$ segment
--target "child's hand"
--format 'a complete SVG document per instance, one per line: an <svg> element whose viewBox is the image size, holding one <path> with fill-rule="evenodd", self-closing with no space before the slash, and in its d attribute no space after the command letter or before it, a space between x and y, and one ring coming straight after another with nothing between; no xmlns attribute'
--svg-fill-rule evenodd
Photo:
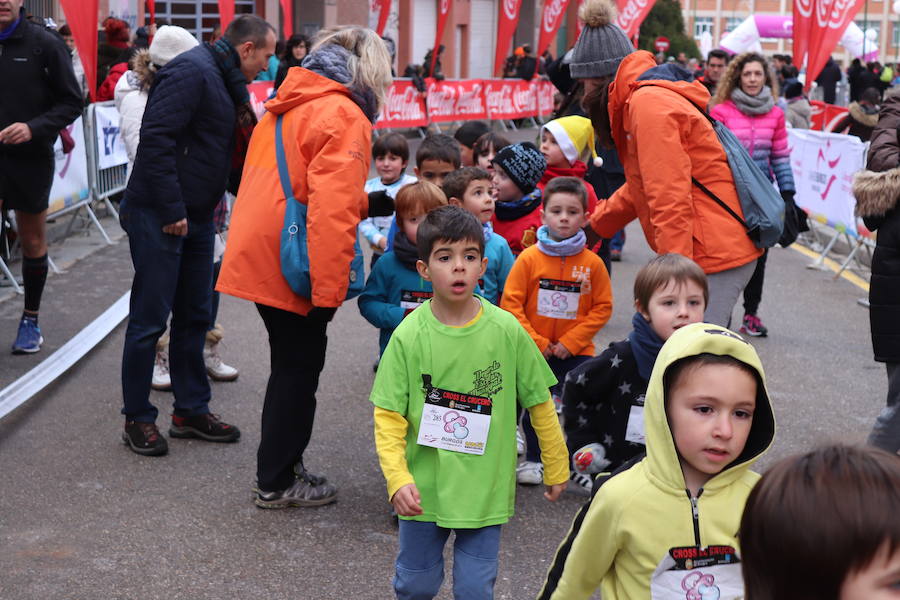
<svg viewBox="0 0 900 600"><path fill-rule="evenodd" d="M384 236L378 241L378 245L382 250L386 250L387 245L387 241L388 241L386 236Z"/></svg>
<svg viewBox="0 0 900 600"><path fill-rule="evenodd" d="M422 509L420 504L421 500L417 487L412 483L404 486L397 490L391 500L393 506L398 515L403 516L416 516L422 514Z"/></svg>
<svg viewBox="0 0 900 600"><path fill-rule="evenodd" d="M542 351L542 355L543 355L545 359L548 359L555 354L554 353L555 344L551 343Z"/></svg>
<svg viewBox="0 0 900 600"><path fill-rule="evenodd" d="M567 487L568 482L564 482L556 485L549 486L545 486L546 490L544 493L544 497L549 501L553 502L557 501L560 496Z"/></svg>
<svg viewBox="0 0 900 600"><path fill-rule="evenodd" d="M557 343L553 345L553 355L559 359L564 360L572 357L572 354L568 350L561 342L557 342Z"/></svg>

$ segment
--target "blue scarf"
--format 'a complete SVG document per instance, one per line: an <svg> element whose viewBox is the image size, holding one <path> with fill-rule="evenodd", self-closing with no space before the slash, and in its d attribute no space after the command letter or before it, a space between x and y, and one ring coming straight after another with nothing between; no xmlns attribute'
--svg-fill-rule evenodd
<svg viewBox="0 0 900 600"><path fill-rule="evenodd" d="M492 225L490 221L482 225L483 229L484 241L486 244L490 239L493 234L493 229Z"/></svg>
<svg viewBox="0 0 900 600"><path fill-rule="evenodd" d="M9 38L15 31L20 23L22 19L20 11L20 16L13 22L11 26L4 31L0 32L0 41L3 41Z"/></svg>
<svg viewBox="0 0 900 600"><path fill-rule="evenodd" d="M549 256L572 256L580 253L585 249L586 241L586 235L583 230L579 230L577 234L561 241L555 241L550 236L548 226L544 225L537 229L537 244L540 251Z"/></svg>
<svg viewBox="0 0 900 600"><path fill-rule="evenodd" d="M637 311L632 318L634 330L628 338L638 367L639 374L645 381L649 381L655 361L664 343L657 333L653 330L651 324Z"/></svg>
<svg viewBox="0 0 900 600"><path fill-rule="evenodd" d="M496 202L495 207L495 213L498 219L502 221L512 221L529 214L535 210L540 206L542 199L542 194L540 188L536 188L532 192L515 201L505 202Z"/></svg>

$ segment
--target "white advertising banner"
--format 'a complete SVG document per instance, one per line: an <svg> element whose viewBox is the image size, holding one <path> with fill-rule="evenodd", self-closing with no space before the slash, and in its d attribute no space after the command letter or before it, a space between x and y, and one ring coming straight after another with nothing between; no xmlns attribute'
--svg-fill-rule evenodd
<svg viewBox="0 0 900 600"><path fill-rule="evenodd" d="M791 162L796 188L795 202L818 220L854 236L858 235L854 213L855 201L852 192L853 175L865 167L866 145L856 137L842 134L796 129L788 129Z"/></svg>
<svg viewBox="0 0 900 600"><path fill-rule="evenodd" d="M48 212L52 214L86 199L89 195L89 187L87 171L87 159L82 118L80 117L66 128L74 142L71 152L64 154L61 141L58 137L54 144L55 165L53 182L49 198L49 207Z"/></svg>
<svg viewBox="0 0 900 600"><path fill-rule="evenodd" d="M125 147L120 132L120 115L114 106L105 106L97 103L95 106L96 140L98 152L98 165L100 170L128 163L128 159Z"/></svg>

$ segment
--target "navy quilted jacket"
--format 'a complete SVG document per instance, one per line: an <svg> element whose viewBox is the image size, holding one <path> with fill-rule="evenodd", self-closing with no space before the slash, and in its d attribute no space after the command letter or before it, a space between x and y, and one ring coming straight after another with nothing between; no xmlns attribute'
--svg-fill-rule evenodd
<svg viewBox="0 0 900 600"><path fill-rule="evenodd" d="M203 46L198 46L180 55L160 70L150 91L140 131L140 141L133 170L124 198L125 204L151 207L157 211L163 224L175 223L185 217L193 221L210 221L217 204L225 190L231 162L235 128L235 106L228 92L219 68L210 52Z"/></svg>

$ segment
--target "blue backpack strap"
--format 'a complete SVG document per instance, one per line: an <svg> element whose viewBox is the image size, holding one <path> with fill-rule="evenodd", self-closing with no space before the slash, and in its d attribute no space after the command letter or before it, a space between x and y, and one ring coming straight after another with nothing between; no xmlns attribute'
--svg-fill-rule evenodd
<svg viewBox="0 0 900 600"><path fill-rule="evenodd" d="M292 187L286 159L286 155L283 140L282 127L284 114L279 114L276 119L275 142L276 158L280 181L286 200L294 200Z"/></svg>

